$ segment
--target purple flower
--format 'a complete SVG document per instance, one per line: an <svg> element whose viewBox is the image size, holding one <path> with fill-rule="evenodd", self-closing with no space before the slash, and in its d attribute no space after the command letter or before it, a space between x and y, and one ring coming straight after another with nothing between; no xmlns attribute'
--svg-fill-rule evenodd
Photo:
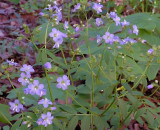
<svg viewBox="0 0 160 130"><path fill-rule="evenodd" d="M43 121L42 117L41 119L40 117L37 121L38 126L39 125L42 125Z"/></svg>
<svg viewBox="0 0 160 130"><path fill-rule="evenodd" d="M68 23L68 21L65 21L64 26L64 28L65 30L69 28Z"/></svg>
<svg viewBox="0 0 160 130"><path fill-rule="evenodd" d="M30 65L24 64L23 67L21 67L20 71L23 71L27 73L27 74L31 74L29 73L34 72L34 70L32 66Z"/></svg>
<svg viewBox="0 0 160 130"><path fill-rule="evenodd" d="M99 26L103 24L103 22L101 18L96 18L96 25Z"/></svg>
<svg viewBox="0 0 160 130"><path fill-rule="evenodd" d="M24 91L24 92L26 95L30 94L30 89L29 88L25 88Z"/></svg>
<svg viewBox="0 0 160 130"><path fill-rule="evenodd" d="M59 23L62 19L62 13L61 12L57 12L57 13L52 15L52 17L56 20L56 24L60 24Z"/></svg>
<svg viewBox="0 0 160 130"><path fill-rule="evenodd" d="M129 27L128 33L131 34L132 34L132 31Z"/></svg>
<svg viewBox="0 0 160 130"><path fill-rule="evenodd" d="M102 7L104 6L96 3L94 3L92 8L96 11L97 11L97 13L98 15L101 11L102 13Z"/></svg>
<svg viewBox="0 0 160 130"><path fill-rule="evenodd" d="M80 5L82 4L78 3L77 2L77 6L76 4L74 8L72 11L72 12L76 12L76 10L80 9Z"/></svg>
<svg viewBox="0 0 160 130"><path fill-rule="evenodd" d="M147 52L150 54L152 54L154 50L153 49L149 49Z"/></svg>
<svg viewBox="0 0 160 130"><path fill-rule="evenodd" d="M142 42L144 45L147 41L146 40L142 40Z"/></svg>
<svg viewBox="0 0 160 130"><path fill-rule="evenodd" d="M40 16L44 16L44 13L42 12L39 13Z"/></svg>
<svg viewBox="0 0 160 130"><path fill-rule="evenodd" d="M110 18L114 18L117 17L117 13L115 12L110 12L109 16Z"/></svg>
<svg viewBox="0 0 160 130"><path fill-rule="evenodd" d="M103 39L104 39L106 43L112 44L113 43L114 35L109 33L110 32L106 32L104 36L103 34Z"/></svg>
<svg viewBox="0 0 160 130"><path fill-rule="evenodd" d="M125 20L122 22L121 21L121 25L122 27L130 25L130 23Z"/></svg>
<svg viewBox="0 0 160 130"><path fill-rule="evenodd" d="M51 110L56 110L56 107L51 107Z"/></svg>
<svg viewBox="0 0 160 130"><path fill-rule="evenodd" d="M113 41L116 42L120 42L121 40L118 36L114 36Z"/></svg>
<svg viewBox="0 0 160 130"><path fill-rule="evenodd" d="M47 69L51 69L52 67L50 62L46 62L44 65L45 68Z"/></svg>
<svg viewBox="0 0 160 130"><path fill-rule="evenodd" d="M147 86L148 89L152 89L154 86L151 84Z"/></svg>
<svg viewBox="0 0 160 130"><path fill-rule="evenodd" d="M42 126L43 124L46 128L48 126L46 125L52 124L52 121L54 117L52 116L50 112L47 112L47 114L42 114L41 117L43 121Z"/></svg>
<svg viewBox="0 0 160 130"><path fill-rule="evenodd" d="M26 74L22 72L20 76L22 77L18 78L18 81L21 82L22 85L25 86L28 84L29 84L29 78L32 76L30 74Z"/></svg>
<svg viewBox="0 0 160 130"><path fill-rule="evenodd" d="M55 28L53 28L51 33L49 33L49 36L52 37L55 42L56 46L55 44L54 48L59 48L60 44L62 44L63 40L63 38L66 38L68 36L66 34L61 32Z"/></svg>
<svg viewBox="0 0 160 130"><path fill-rule="evenodd" d="M17 99L13 102L9 102L10 108L12 111L16 112L20 112L20 110L23 110L23 105L21 104L20 103L18 99Z"/></svg>
<svg viewBox="0 0 160 130"><path fill-rule="evenodd" d="M80 27L78 25L75 29L76 32L79 31Z"/></svg>
<svg viewBox="0 0 160 130"><path fill-rule="evenodd" d="M28 87L28 91L31 91L29 93L32 95L36 94L40 96L44 95L46 90L42 89L44 88L44 85L43 84L39 84L39 81L38 80L34 80L33 83L34 84L29 84Z"/></svg>
<svg viewBox="0 0 160 130"><path fill-rule="evenodd" d="M38 103L39 104L43 104L43 107L46 108L49 106L50 103L52 106L52 102L46 98L45 99L41 99Z"/></svg>
<svg viewBox="0 0 160 130"><path fill-rule="evenodd" d="M99 45L102 39L103 38L99 36L101 35L97 35L97 44Z"/></svg>
<svg viewBox="0 0 160 130"><path fill-rule="evenodd" d="M70 81L66 75L61 76L63 77L58 77L57 79L58 85L57 83L57 88L63 88L61 89L66 90L70 84Z"/></svg>
<svg viewBox="0 0 160 130"><path fill-rule="evenodd" d="M132 43L137 43L137 41L133 39L130 38L129 42Z"/></svg>
<svg viewBox="0 0 160 130"><path fill-rule="evenodd" d="M133 34L134 32L137 36L139 31L136 25L133 25Z"/></svg>
<svg viewBox="0 0 160 130"><path fill-rule="evenodd" d="M13 66L17 66L19 64L13 61L15 60L11 59L11 61L7 60L6 62L10 65Z"/></svg>
<svg viewBox="0 0 160 130"><path fill-rule="evenodd" d="M112 19L115 21L117 27L120 23L120 17L116 16L116 17Z"/></svg>

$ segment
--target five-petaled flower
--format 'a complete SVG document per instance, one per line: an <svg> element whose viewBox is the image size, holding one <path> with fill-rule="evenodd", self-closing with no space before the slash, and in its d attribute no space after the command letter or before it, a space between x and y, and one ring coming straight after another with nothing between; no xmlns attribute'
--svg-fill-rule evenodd
<svg viewBox="0 0 160 130"><path fill-rule="evenodd" d="M52 105L52 103L49 99L45 98L46 99L41 99L38 103L38 104L42 104L44 108L46 108L50 105L48 104Z"/></svg>
<svg viewBox="0 0 160 130"><path fill-rule="evenodd" d="M20 103L18 99L17 99L13 102L9 102L10 108L12 111L16 112L20 112L20 110L23 110L23 105L21 104Z"/></svg>
<svg viewBox="0 0 160 130"><path fill-rule="evenodd" d="M61 89L66 90L70 84L70 81L66 75L61 76L63 77L58 77L57 79L58 85L57 83L57 88L63 88Z"/></svg>
<svg viewBox="0 0 160 130"><path fill-rule="evenodd" d="M101 11L102 13L102 7L104 6L97 3L94 3L92 8L97 11L97 13L98 15Z"/></svg>

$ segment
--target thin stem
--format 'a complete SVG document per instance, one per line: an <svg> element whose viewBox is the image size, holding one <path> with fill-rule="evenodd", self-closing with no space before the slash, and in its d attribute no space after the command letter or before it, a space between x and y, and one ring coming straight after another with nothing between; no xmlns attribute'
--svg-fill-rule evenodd
<svg viewBox="0 0 160 130"><path fill-rule="evenodd" d="M134 109L132 109L128 114L121 124L119 128L119 130L121 130L122 127L125 122L132 113Z"/></svg>
<svg viewBox="0 0 160 130"><path fill-rule="evenodd" d="M107 108L101 115L102 116L109 110L116 100L116 98L114 98L114 100L112 102Z"/></svg>
<svg viewBox="0 0 160 130"><path fill-rule="evenodd" d="M160 87L159 85L154 92L150 95L148 96L153 96L157 91Z"/></svg>
<svg viewBox="0 0 160 130"><path fill-rule="evenodd" d="M68 93L68 96L69 94L71 98L80 106L84 109L95 115L99 116L100 115L88 109L79 103L67 90L64 92Z"/></svg>
<svg viewBox="0 0 160 130"><path fill-rule="evenodd" d="M47 37L48 27L50 23L50 19L49 21L46 28L45 37L45 47L46 49L47 41Z"/></svg>
<svg viewBox="0 0 160 130"><path fill-rule="evenodd" d="M106 47L107 47L105 43L104 46L104 48L102 56L100 62L100 67L102 64L103 58L105 53ZM97 77L96 75L96 80L98 80L100 72L100 68L99 66Z"/></svg>
<svg viewBox="0 0 160 130"><path fill-rule="evenodd" d="M60 49L65 63L67 66L67 63L63 50L62 46L61 45Z"/></svg>
<svg viewBox="0 0 160 130"><path fill-rule="evenodd" d="M151 64L154 57L152 56L149 62L141 76L131 89L133 90L134 89L138 86L139 83L145 75L150 65ZM127 92L122 95L117 98L119 98L123 97L129 92ZM142 89L142 94L143 92L143 87Z"/></svg>
<svg viewBox="0 0 160 130"><path fill-rule="evenodd" d="M44 68L47 81L48 86L51 99L52 103L54 102L52 94L51 87L49 81L47 70Z"/></svg>

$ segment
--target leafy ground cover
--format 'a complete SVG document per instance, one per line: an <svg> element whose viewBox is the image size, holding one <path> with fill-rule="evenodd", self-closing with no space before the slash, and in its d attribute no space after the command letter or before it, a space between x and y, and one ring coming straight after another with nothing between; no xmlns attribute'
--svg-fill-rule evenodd
<svg viewBox="0 0 160 130"><path fill-rule="evenodd" d="M42 129L53 130L64 129L100 130L109 129L113 130L120 129L118 130L147 129L160 129L160 101L159 97L160 79L160 25L159 2L146 0L144 1L137 1L131 0L127 1L89 1L85 0L61 1L48 1L50 0L41 1L9 0L0 2L0 15L1 19L0 28L0 53L1 57L0 62L1 63L0 70L0 125L3 130L13 129L11 130L20 129Z"/></svg>

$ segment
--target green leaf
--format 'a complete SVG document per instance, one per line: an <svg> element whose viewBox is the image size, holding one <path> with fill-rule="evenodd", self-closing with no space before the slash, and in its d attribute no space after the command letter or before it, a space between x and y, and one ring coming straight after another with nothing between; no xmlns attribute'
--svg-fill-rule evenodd
<svg viewBox="0 0 160 130"><path fill-rule="evenodd" d="M3 130L10 130L10 127L9 126L5 126L4 125Z"/></svg>
<svg viewBox="0 0 160 130"><path fill-rule="evenodd" d="M127 106L127 104L124 100L120 99L119 98L118 102L120 110L123 116L123 120L127 115L128 111Z"/></svg>
<svg viewBox="0 0 160 130"><path fill-rule="evenodd" d="M12 127L11 130L18 130L19 127L22 121L22 119L20 119L16 121Z"/></svg>
<svg viewBox="0 0 160 130"><path fill-rule="evenodd" d="M154 63L152 64L151 64L148 70L147 75L147 76L149 80L153 80L156 76L160 68L160 64L156 64Z"/></svg>
<svg viewBox="0 0 160 130"><path fill-rule="evenodd" d="M72 107L68 105L61 105L60 108L69 113L73 114L77 114L77 111Z"/></svg>
<svg viewBox="0 0 160 130"><path fill-rule="evenodd" d="M75 130L76 127L78 123L78 119L79 120L78 116L74 116L69 122L68 126L68 130Z"/></svg>
<svg viewBox="0 0 160 130"><path fill-rule="evenodd" d="M97 116L94 116L94 124L98 130L103 130L109 125L103 120L101 120L103 119Z"/></svg>
<svg viewBox="0 0 160 130"><path fill-rule="evenodd" d="M89 130L90 128L90 116L84 116L82 120L81 121L81 130Z"/></svg>
<svg viewBox="0 0 160 130"><path fill-rule="evenodd" d="M53 124L59 128L59 129L63 130L64 128L62 124L61 125L60 121L55 118L53 120Z"/></svg>
<svg viewBox="0 0 160 130"><path fill-rule="evenodd" d="M10 113L9 112L9 106L4 104L0 104L0 122L5 123L10 123L10 121L9 121L11 117Z"/></svg>
<svg viewBox="0 0 160 130"><path fill-rule="evenodd" d="M14 2L14 4L17 4L21 1L19 0L9 0L10 2Z"/></svg>

